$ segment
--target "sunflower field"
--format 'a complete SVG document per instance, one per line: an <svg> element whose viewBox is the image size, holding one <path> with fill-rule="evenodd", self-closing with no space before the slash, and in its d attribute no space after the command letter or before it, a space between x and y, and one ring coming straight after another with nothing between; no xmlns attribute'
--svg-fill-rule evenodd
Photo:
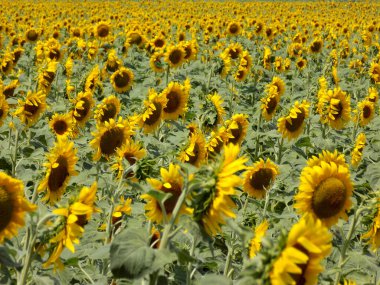
<svg viewBox="0 0 380 285"><path fill-rule="evenodd" d="M96 284L119 285L126 284L311 285L315 284L380 285L380 126L379 105L380 73L380 1L276 2L169 0L147 1L2 0L0 17L0 284Z"/></svg>

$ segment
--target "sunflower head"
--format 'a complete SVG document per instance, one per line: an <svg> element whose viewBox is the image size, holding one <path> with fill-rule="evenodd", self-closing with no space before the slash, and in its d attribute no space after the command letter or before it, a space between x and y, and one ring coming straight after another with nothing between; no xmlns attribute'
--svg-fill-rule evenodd
<svg viewBox="0 0 380 285"><path fill-rule="evenodd" d="M309 51L312 53L320 53L323 47L323 42L322 38L317 38L315 39L314 39L312 43L311 43L309 47Z"/></svg>
<svg viewBox="0 0 380 285"><path fill-rule="evenodd" d="M190 135L190 138L188 143L183 150L179 153L179 158L182 162L186 162L195 166L198 167L203 163L206 157L206 147L205 149L206 144L205 139L202 133L200 132L195 132Z"/></svg>
<svg viewBox="0 0 380 285"><path fill-rule="evenodd" d="M164 72L164 66L163 61L164 53L160 52L155 52L150 58L150 66L152 70L159 73Z"/></svg>
<svg viewBox="0 0 380 285"><path fill-rule="evenodd" d="M15 96L14 91L15 93L15 90L18 86L19 85L19 81L16 79L17 80L12 80L11 83L6 86L4 86L2 92L5 97L8 98Z"/></svg>
<svg viewBox="0 0 380 285"><path fill-rule="evenodd" d="M272 119L276 112L280 99L280 97L276 91L272 91L271 89L270 93L263 98L261 100L262 103L261 104L262 115L266 121L270 121Z"/></svg>
<svg viewBox="0 0 380 285"><path fill-rule="evenodd" d="M50 121L49 122L49 126L50 128L57 137L66 136L70 136L73 130L73 122L72 117L70 113L66 113L68 114L54 114Z"/></svg>
<svg viewBox="0 0 380 285"><path fill-rule="evenodd" d="M145 109L140 118L140 124L143 128L145 133L149 133L154 131L160 124L162 120L163 116L163 110L166 106L167 102L167 98L158 93L154 89L150 89L148 95L148 99L144 101L144 105Z"/></svg>
<svg viewBox="0 0 380 285"><path fill-rule="evenodd" d="M185 55L186 53L182 45L173 46L175 45L173 45L168 47L166 52L165 55L165 62L167 62L171 68L176 68L180 66L181 66L185 59Z"/></svg>
<svg viewBox="0 0 380 285"><path fill-rule="evenodd" d="M375 62L372 62L370 67L369 74L371 79L373 83L378 84L380 84L380 64Z"/></svg>
<svg viewBox="0 0 380 285"><path fill-rule="evenodd" d="M131 70L124 67L122 67L113 73L110 79L112 85L116 92L121 93L123 93L129 90L132 86L134 78L134 75Z"/></svg>
<svg viewBox="0 0 380 285"><path fill-rule="evenodd" d="M19 107L14 114L20 118L21 122L28 126L34 125L38 120L40 116L45 110L47 106L46 101L46 95L44 91L40 90L39 92L33 93L29 90L24 101L20 100L18 102Z"/></svg>
<svg viewBox="0 0 380 285"><path fill-rule="evenodd" d="M77 94L76 98L75 98L71 100L73 104L72 116L75 123L79 126L83 127L86 123L90 117L94 103L94 101L92 93L88 91L84 92L81 92Z"/></svg>
<svg viewBox="0 0 380 285"><path fill-rule="evenodd" d="M32 28L30 29L28 29L25 34L25 37L28 42L36 42L39 37L39 33L36 29Z"/></svg>
<svg viewBox="0 0 380 285"><path fill-rule="evenodd" d="M351 163L353 167L357 167L361 161L362 160L363 152L366 142L366 138L365 133L360 133L357 138L355 144L353 151L352 149L351 158Z"/></svg>
<svg viewBox="0 0 380 285"><path fill-rule="evenodd" d="M361 127L368 125L373 119L375 115L375 103L372 102L367 99L358 103L358 107L357 114L355 120L355 121L359 120L359 123Z"/></svg>
<svg viewBox="0 0 380 285"><path fill-rule="evenodd" d="M240 23L233 21L228 24L227 30L227 34L230 35L238 35L241 31L242 28L241 27Z"/></svg>
<svg viewBox="0 0 380 285"><path fill-rule="evenodd" d="M187 104L190 93L191 85L190 80L186 79L182 85L176 82L170 82L168 86L164 89L160 95L161 96L165 97L167 101L166 105L163 109L163 118L167 120L176 120L179 116L184 114L187 109Z"/></svg>
<svg viewBox="0 0 380 285"><path fill-rule="evenodd" d="M108 36L110 34L111 28L109 24L105 22L99 22L95 28L94 30L94 34L98 37L100 38L104 38Z"/></svg>
<svg viewBox="0 0 380 285"><path fill-rule="evenodd" d="M5 172L0 172L0 217L1 215L0 224L0 244L4 243L4 239L9 239L13 237L17 234L17 229L25 225L25 213L33 211L36 209L36 206L28 202L24 195L24 187L23 182L19 180L11 177L4 173Z"/></svg>
<svg viewBox="0 0 380 285"><path fill-rule="evenodd" d="M239 144L240 145L243 141L245 138L247 131L249 123L248 120L248 115L244 114L234 114L231 119L226 121L225 124L227 131L234 137L228 139L227 143Z"/></svg>
<svg viewBox="0 0 380 285"><path fill-rule="evenodd" d="M9 106L4 95L0 93L0 127L1 127L4 121L7 116L9 110Z"/></svg>
<svg viewBox="0 0 380 285"><path fill-rule="evenodd" d="M310 105L308 102L304 101L300 104L297 100L293 107L290 111L288 115L279 119L277 124L279 132L281 133L283 137L289 139L289 140L297 138L302 132L305 124L305 119L308 118Z"/></svg>
<svg viewBox="0 0 380 285"><path fill-rule="evenodd" d="M120 101L116 96L112 95L103 99L103 100L97 107L94 113L95 113L94 117L98 124L103 124L111 119L115 119L118 114L119 114L120 110Z"/></svg>
<svg viewBox="0 0 380 285"><path fill-rule="evenodd" d="M260 251L261 247L261 243L262 239L265 235L268 229L269 225L268 221L266 220L265 220L259 224L254 230L254 239L253 237L250 243L249 254L249 256L251 259L255 257L258 252Z"/></svg>

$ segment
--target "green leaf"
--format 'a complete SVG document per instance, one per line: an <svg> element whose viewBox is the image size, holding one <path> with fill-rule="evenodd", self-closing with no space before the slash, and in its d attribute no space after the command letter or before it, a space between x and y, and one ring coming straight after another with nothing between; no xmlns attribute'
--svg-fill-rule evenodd
<svg viewBox="0 0 380 285"><path fill-rule="evenodd" d="M194 284L201 285L217 284L220 285L231 285L232 283L232 281L226 277L221 275L211 274L210 274L202 278L197 282Z"/></svg>
<svg viewBox="0 0 380 285"><path fill-rule="evenodd" d="M111 270L115 278L122 278L137 279L158 270L175 259L175 255L165 250L157 250L149 247L148 244L149 236L145 229L137 229L129 229L116 236L110 247Z"/></svg>

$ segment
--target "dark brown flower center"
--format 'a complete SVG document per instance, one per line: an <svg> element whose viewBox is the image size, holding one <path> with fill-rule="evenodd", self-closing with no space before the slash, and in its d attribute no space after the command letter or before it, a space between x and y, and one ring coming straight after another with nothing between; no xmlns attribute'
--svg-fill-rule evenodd
<svg viewBox="0 0 380 285"><path fill-rule="evenodd" d="M3 72L3 73L7 73L12 67L12 63L11 61L7 61L4 67L3 65L1 68Z"/></svg>
<svg viewBox="0 0 380 285"><path fill-rule="evenodd" d="M275 96L271 96L269 102L267 102L266 110L269 115L273 113L275 110L277 106L277 100Z"/></svg>
<svg viewBox="0 0 380 285"><path fill-rule="evenodd" d="M48 186L50 190L50 191L55 192L59 190L63 185L66 179L69 175L68 168L68 163L66 158L62 156L59 156L55 163L58 163L58 166L55 168L51 168L51 172L48 179Z"/></svg>
<svg viewBox="0 0 380 285"><path fill-rule="evenodd" d="M26 35L26 36L28 40L33 42L37 40L38 39L38 35L36 31L34 30L29 30Z"/></svg>
<svg viewBox="0 0 380 285"><path fill-rule="evenodd" d="M0 233L7 227L9 223L12 219L13 213L13 203L12 198L10 194L6 189L5 186L0 186Z"/></svg>
<svg viewBox="0 0 380 285"><path fill-rule="evenodd" d="M177 111L178 107L180 106L181 100L180 101L181 97L180 94L175 91L170 91L168 95L167 93L167 97L168 101L165 108L164 107L164 112L168 113L172 113L176 111Z"/></svg>
<svg viewBox="0 0 380 285"><path fill-rule="evenodd" d="M111 72L115 72L119 67L119 64L116 62L108 62L107 60L107 64L106 66L107 70Z"/></svg>
<svg viewBox="0 0 380 285"><path fill-rule="evenodd" d="M129 152L125 152L124 154L124 158L128 161L130 165L134 165L135 164L137 160L135 156L135 154Z"/></svg>
<svg viewBox="0 0 380 285"><path fill-rule="evenodd" d="M164 186L162 186L161 190L166 193L170 193L173 195L163 203L167 214L172 213L174 209L178 199L181 193L181 189L180 185L175 182L171 183L169 184L171 184L171 188L167 188Z"/></svg>
<svg viewBox="0 0 380 285"><path fill-rule="evenodd" d="M195 143L193 151L194 155L188 155L189 158L188 163L192 164L193 165L197 162L199 155L200 151L200 148L198 144L199 143Z"/></svg>
<svg viewBox="0 0 380 285"><path fill-rule="evenodd" d="M173 64L175 65L181 62L182 56L183 56L181 50L176 49L172 51L169 56L169 61Z"/></svg>
<svg viewBox="0 0 380 285"><path fill-rule="evenodd" d="M133 44L140 45L142 41L142 37L137 33L134 33L130 35L130 43Z"/></svg>
<svg viewBox="0 0 380 285"><path fill-rule="evenodd" d="M156 109L154 110L152 110L152 114L146 119L144 123L148 125L153 125L159 120L161 116L162 108L161 104L157 102L155 102L153 103Z"/></svg>
<svg viewBox="0 0 380 285"><path fill-rule="evenodd" d="M0 119L1 119L4 113L3 109L0 109Z"/></svg>
<svg viewBox="0 0 380 285"><path fill-rule="evenodd" d="M288 131L293 132L297 131L302 125L304 121L305 117L305 113L303 109L301 109L301 113L297 113L297 117L296 118L292 118L289 120L291 120L290 124L288 120L286 120L285 126Z"/></svg>
<svg viewBox="0 0 380 285"><path fill-rule="evenodd" d="M237 59L239 57L240 51L239 49L235 49L234 51L234 49L230 49L229 54L232 59Z"/></svg>
<svg viewBox="0 0 380 285"><path fill-rule="evenodd" d="M84 102L82 105L82 108L84 109L76 109L76 111L79 115L80 116L74 115L74 116L77 121L82 121L87 115L90 110L90 101L86 98L84 97L80 100Z"/></svg>
<svg viewBox="0 0 380 285"><path fill-rule="evenodd" d="M25 104L24 109L26 117L27 116L32 116L37 113L37 112L39 109L39 105L37 102L37 106L33 105Z"/></svg>
<svg viewBox="0 0 380 285"><path fill-rule="evenodd" d="M322 45L320 41L317 41L313 42L310 48L312 52L317 53L321 50Z"/></svg>
<svg viewBox="0 0 380 285"><path fill-rule="evenodd" d="M238 143L238 142L242 135L243 128L240 122L236 122L238 126L238 128L236 129L231 129L231 134L235 137L233 138L229 138L228 142L231 143L235 144Z"/></svg>
<svg viewBox="0 0 380 285"><path fill-rule="evenodd" d="M115 77L114 76L114 80L116 87L121 88L125 87L129 84L130 80L129 74L126 72L119 73L121 72L117 73Z"/></svg>
<svg viewBox="0 0 380 285"><path fill-rule="evenodd" d="M59 120L55 122L53 127L55 132L60 135L62 135L67 131L68 127L67 123L63 120Z"/></svg>
<svg viewBox="0 0 380 285"><path fill-rule="evenodd" d="M297 266L301 269L301 273L297 274L290 274L290 275L295 282L296 282L295 285L302 285L306 284L306 280L307 281L305 277L306 269L307 269L309 260L304 264L297 264ZM307 249L306 249L301 245L297 243L293 247L297 249L306 255L309 256L309 253Z"/></svg>
<svg viewBox="0 0 380 285"><path fill-rule="evenodd" d="M192 54L192 49L190 44L186 45L184 48L185 52L185 56L184 57L186 60L190 58Z"/></svg>
<svg viewBox="0 0 380 285"><path fill-rule="evenodd" d="M108 36L110 30L108 26L109 25L104 24L100 24L97 28L97 33L99 37L104 37Z"/></svg>
<svg viewBox="0 0 380 285"><path fill-rule="evenodd" d="M60 49L55 48L49 51L49 58L53 60L57 60L59 59L61 54L59 50Z"/></svg>
<svg viewBox="0 0 380 285"><path fill-rule="evenodd" d="M105 122L110 120L111 119L115 118L117 111L116 106L113 104L106 104L106 108L103 109L103 114L100 119L101 122Z"/></svg>
<svg viewBox="0 0 380 285"><path fill-rule="evenodd" d="M160 39L156 39L154 42L154 46L160 48L164 46L165 42L164 40Z"/></svg>
<svg viewBox="0 0 380 285"><path fill-rule="evenodd" d="M340 118L341 118L343 112L341 111L343 111L343 107L341 102L337 103L339 104L333 105L335 108L337 113L335 114L333 114L334 119L337 120Z"/></svg>
<svg viewBox="0 0 380 285"><path fill-rule="evenodd" d="M230 33L234 35L235 34L239 31L239 26L237 24L233 23L230 27L229 29Z"/></svg>
<svg viewBox="0 0 380 285"><path fill-rule="evenodd" d="M329 177L321 182L316 188L313 194L312 201L312 207L317 217L321 219L325 218L329 218L334 216L340 212L343 208L346 200L346 195L347 195L345 186L342 181L337 178L333 177Z"/></svg>
<svg viewBox="0 0 380 285"><path fill-rule="evenodd" d="M269 187L273 179L273 171L269 168L262 168L257 171L251 175L250 180L250 185L257 190L263 191L268 190Z"/></svg>
<svg viewBox="0 0 380 285"><path fill-rule="evenodd" d="M124 141L124 134L122 129L118 127L115 127L111 129L106 131L101 137L100 142L100 147L101 153L108 156L113 154L117 151L115 150L122 145Z"/></svg>
<svg viewBox="0 0 380 285"><path fill-rule="evenodd" d="M50 84L52 83L55 77L55 73L50 71L45 71L43 74L43 78Z"/></svg>
<svg viewBox="0 0 380 285"><path fill-rule="evenodd" d="M364 106L363 111L363 117L366 119L370 117L372 112L371 113L371 108L368 106Z"/></svg>
<svg viewBox="0 0 380 285"><path fill-rule="evenodd" d="M9 98L14 96L14 92L16 88L16 86L8 86L3 90L3 94L4 94L6 98Z"/></svg>

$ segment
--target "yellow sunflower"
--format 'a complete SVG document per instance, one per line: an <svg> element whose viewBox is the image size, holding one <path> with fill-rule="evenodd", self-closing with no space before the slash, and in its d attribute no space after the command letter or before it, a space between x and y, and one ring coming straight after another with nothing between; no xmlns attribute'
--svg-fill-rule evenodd
<svg viewBox="0 0 380 285"><path fill-rule="evenodd" d="M236 35L240 34L240 33L242 29L241 25L240 24L240 23L233 21L234 22L230 22L227 27L227 34L230 35Z"/></svg>
<svg viewBox="0 0 380 285"><path fill-rule="evenodd" d="M55 78L57 69L58 63L57 61L50 61L49 63L45 65L39 70L38 79L38 83L39 89L43 90L47 93L48 93Z"/></svg>
<svg viewBox="0 0 380 285"><path fill-rule="evenodd" d="M377 62L372 62L370 67L369 74L372 81L376 84L380 84L380 64L376 63Z"/></svg>
<svg viewBox="0 0 380 285"><path fill-rule="evenodd" d="M252 167L249 167L245 174L245 178L243 186L243 190L251 196L256 198L261 199L265 197L266 193L270 188L276 177L279 173L278 165L276 165L268 158L266 162L260 158L260 160L254 163Z"/></svg>
<svg viewBox="0 0 380 285"><path fill-rule="evenodd" d="M200 132L196 132L192 134L191 133L189 141L187 145L181 152L179 156L180 161L189 163L197 167L199 167L204 161L206 157L206 144L205 139L202 133Z"/></svg>
<svg viewBox="0 0 380 285"><path fill-rule="evenodd" d="M309 51L312 53L320 53L323 47L323 42L322 38L317 38L315 39L314 39L312 43L311 43L309 47Z"/></svg>
<svg viewBox="0 0 380 285"><path fill-rule="evenodd" d="M53 132L57 137L57 138L63 136L70 136L73 130L73 123L71 114L67 113L69 114L54 114L50 121L49 122L49 126Z"/></svg>
<svg viewBox="0 0 380 285"><path fill-rule="evenodd" d="M112 224L116 230L121 226L121 222L123 215L131 215L132 210L131 206L132 200L131 198L126 199L122 196L119 201L114 210L112 216Z"/></svg>
<svg viewBox="0 0 380 285"><path fill-rule="evenodd" d="M18 101L19 108L15 111L14 115L19 117L22 123L28 126L34 125L38 120L40 116L45 110L47 106L46 101L46 95L44 91L39 91L35 93L28 91L25 101L19 100Z"/></svg>
<svg viewBox="0 0 380 285"><path fill-rule="evenodd" d="M216 130L217 131L212 131L207 143L206 144L207 156L209 157L214 156L220 153L224 144L228 141L228 139L234 138L232 134L228 132L226 128L223 126Z"/></svg>
<svg viewBox="0 0 380 285"><path fill-rule="evenodd" d="M34 211L37 207L34 205L28 202L24 195L24 186L22 181L11 177L4 173L5 172L0 172L0 217L1 215L0 224L0 244L4 243L4 239L9 239L17 235L18 228L24 226L25 222L25 213Z"/></svg>
<svg viewBox="0 0 380 285"><path fill-rule="evenodd" d="M263 64L263 66L264 68L269 70L271 67L272 62L271 59L272 55L271 50L269 47L264 47Z"/></svg>
<svg viewBox="0 0 380 285"><path fill-rule="evenodd" d="M370 244L373 251L376 252L380 246L380 203L378 206L377 212L373 220L373 222L369 230L364 234L363 234L361 238L364 239L368 239L368 243Z"/></svg>
<svg viewBox="0 0 380 285"><path fill-rule="evenodd" d="M150 58L150 66L153 71L160 73L160 72L164 72L164 65L162 60L164 56L164 53L160 52L155 52Z"/></svg>
<svg viewBox="0 0 380 285"><path fill-rule="evenodd" d="M234 137L232 138L228 138L227 142L225 143L241 144L245 138L247 131L249 123L248 120L248 115L244 114L234 114L231 119L226 121L225 124L227 131L228 132Z"/></svg>
<svg viewBox="0 0 380 285"><path fill-rule="evenodd" d="M282 135L283 137L289 139L287 140L296 139L302 133L305 125L305 119L309 117L309 112L310 104L304 100L301 104L297 101L295 103L293 107L290 111L288 115L280 118L277 125L278 126L278 130Z"/></svg>
<svg viewBox="0 0 380 285"><path fill-rule="evenodd" d="M158 95L154 89L149 89L148 100L144 100L145 109L141 116L141 123L140 123L143 128L145 133L150 133L154 131L160 124L162 120L163 114L163 110L166 106L167 102L167 97L160 95L162 94Z"/></svg>
<svg viewBox="0 0 380 285"><path fill-rule="evenodd" d="M326 227L322 224L320 220L316 219L309 215L303 217L300 221L293 226L288 235L287 242L285 247L278 258L273 264L270 274L270 280L272 285L310 284L317 284L318 278L318 274L324 270L320 262L331 253L332 245L332 236Z"/></svg>
<svg viewBox="0 0 380 285"><path fill-rule="evenodd" d="M360 133L357 138L355 144L353 151L352 149L351 158L351 163L353 167L357 167L361 161L362 160L363 152L366 142L366 137L364 133Z"/></svg>
<svg viewBox="0 0 380 285"><path fill-rule="evenodd" d="M33 42L37 41L37 40L39 37L39 33L36 29L32 28L30 29L28 29L25 34L25 39L29 42Z"/></svg>
<svg viewBox="0 0 380 285"><path fill-rule="evenodd" d="M261 243L262 239L265 235L268 229L269 225L268 221L266 220L265 220L257 226L254 231L256 233L255 234L250 243L249 252L249 258L254 258L261 248Z"/></svg>
<svg viewBox="0 0 380 285"><path fill-rule="evenodd" d="M347 93L343 91L338 87L333 90L330 90L321 97L318 102L317 110L321 117L322 123L327 123L333 128L338 130L343 128L349 122L351 118L351 114L350 97Z"/></svg>
<svg viewBox="0 0 380 285"><path fill-rule="evenodd" d="M93 97L92 93L89 91L84 91L86 92L81 92L77 94L76 98L72 99L71 101L73 104L74 109L72 110L72 114L73 120L77 125L83 127L91 116L92 109L95 103Z"/></svg>
<svg viewBox="0 0 380 285"><path fill-rule="evenodd" d="M277 92L270 92L267 96L261 99L261 105L262 115L266 121L270 121L272 119L276 112L280 99L280 97Z"/></svg>
<svg viewBox="0 0 380 285"><path fill-rule="evenodd" d="M284 94L285 90L285 84L283 80L279 77L275 76L275 78L274 76L271 83L270 83L266 86L266 90L267 94L270 94L274 92L277 92L278 96L280 97Z"/></svg>
<svg viewBox="0 0 380 285"><path fill-rule="evenodd" d="M100 74L100 70L98 65L95 65L87 77L85 83L84 91L93 94L97 87L101 85L99 78Z"/></svg>
<svg viewBox="0 0 380 285"><path fill-rule="evenodd" d="M129 123L121 117L119 117L118 120L112 119L97 127L97 131L92 133L94 139L89 144L94 148L96 152L93 157L93 160L96 161L100 159L103 154L107 160L112 155L116 154L117 148L121 147L130 137L133 133L133 131Z"/></svg>
<svg viewBox="0 0 380 285"><path fill-rule="evenodd" d="M239 145L230 144L224 147L224 150L219 167L216 167L214 171L215 181L215 185L212 186L209 193L210 197L207 200L209 204L204 205L205 201L195 201L194 205L195 207L194 218L201 223L206 233L211 236L214 236L221 231L221 226L225 224L226 217L235 219L236 215L232 210L237 207L231 198L231 196L236 194L235 186L236 188L242 184L242 180L236 173L246 168L244 164L247 160L247 158L243 157L238 158L240 150Z"/></svg>
<svg viewBox="0 0 380 285"><path fill-rule="evenodd" d="M131 89L133 82L134 78L134 74L131 70L124 67L121 67L116 71L112 74L110 80L113 87L117 93L123 93Z"/></svg>
<svg viewBox="0 0 380 285"><path fill-rule="evenodd" d="M180 172L180 166L171 163L168 169L161 168L160 172L162 179L161 181L153 178L148 178L147 180L150 185L156 190L161 192L168 193L172 194L172 196L166 200L163 204L168 219L170 219L179 197L181 194L183 186L183 178ZM156 199L152 196L148 194L144 194L140 197L148 202L145 207L147 218L151 221L155 223L162 224L168 221L163 221L164 216L163 214L163 210ZM183 204L179 213L184 214L192 214L192 209Z"/></svg>
<svg viewBox="0 0 380 285"><path fill-rule="evenodd" d="M39 192L47 190L45 197L41 200L47 201L52 205L58 201L59 201L65 190L68 184L71 177L77 175L77 172L75 170L75 165L78 160L76 155L77 151L74 147L74 143L69 141L66 137L58 138L58 139L54 146L47 155L47 161L43 164L46 169L46 176L42 180L38 188Z"/></svg>
<svg viewBox="0 0 380 285"><path fill-rule="evenodd" d="M372 102L368 100L364 100L358 103L358 109L354 120L356 121L359 120L359 123L361 127L368 125L373 119L375 115L375 103Z"/></svg>
<svg viewBox="0 0 380 285"><path fill-rule="evenodd" d="M353 187L350 177L349 169L344 165L335 163L334 161L328 162L321 160L317 165L305 167L301 173L299 191L295 197L296 202L294 206L300 214L309 213L314 217L322 220L323 224L329 227L337 223L339 218L347 219L346 211L351 207L351 199Z"/></svg>
<svg viewBox="0 0 380 285"><path fill-rule="evenodd" d="M379 98L378 92L376 88L374 87L370 87L368 91L368 96L366 98L371 102L375 104L376 104ZM5 92L4 93L5 95Z"/></svg>
<svg viewBox="0 0 380 285"><path fill-rule="evenodd" d="M0 127L2 126L7 116L9 110L9 106L4 95L0 93Z"/></svg>
<svg viewBox="0 0 380 285"><path fill-rule="evenodd" d="M120 101L116 96L112 95L103 99L102 101L97 107L94 113L94 117L98 124L102 124L110 120L111 119L115 119L116 117L119 113L121 108Z"/></svg>
<svg viewBox="0 0 380 285"><path fill-rule="evenodd" d="M134 31L132 31L128 32L127 37L126 44L123 45L126 46L135 45L140 48L144 47L147 41L144 35L140 32L136 30Z"/></svg>
<svg viewBox="0 0 380 285"><path fill-rule="evenodd" d="M183 84L183 85L176 82L170 82L168 86L164 89L160 95L161 96L165 97L167 101L166 105L163 109L163 118L166 120L175 120L186 112L187 108L187 104L190 93L191 85L189 79L186 79Z"/></svg>
<svg viewBox="0 0 380 285"><path fill-rule="evenodd" d="M318 154L318 156L312 156L312 157L308 159L307 164L308 167L319 166L321 165L322 161L329 163L333 162L337 165L340 165L347 168L349 167L345 160L344 154L340 153L336 150L333 151L335 152L326 151L328 150L323 150L322 153Z"/></svg>
<svg viewBox="0 0 380 285"><path fill-rule="evenodd" d="M104 38L108 36L110 33L111 29L110 25L106 22L102 21L97 24L94 30L94 34L98 37L100 38Z"/></svg>
<svg viewBox="0 0 380 285"><path fill-rule="evenodd" d="M124 171L124 162L127 161L130 166L134 165L136 162L146 156L146 151L143 147L141 143L133 141L132 139L128 139L121 147L117 149L117 158L118 156L117 162L111 168L118 172L118 178L121 178ZM133 172L131 172L126 176L129 177L133 176Z"/></svg>
<svg viewBox="0 0 380 285"><path fill-rule="evenodd" d="M296 62L296 67L300 70L302 70L306 68L307 64L307 60L301 57L299 57Z"/></svg>
<svg viewBox="0 0 380 285"><path fill-rule="evenodd" d="M9 84L3 88L2 92L5 96L7 98L13 97L14 95L15 90L18 86L19 85L19 81L16 79L17 80L12 80L10 84Z"/></svg>
<svg viewBox="0 0 380 285"><path fill-rule="evenodd" d="M165 55L165 62L168 63L171 68L176 68L183 64L183 61L184 63L186 53L185 50L182 45L176 45L178 46L172 45L168 47L166 52Z"/></svg>
<svg viewBox="0 0 380 285"><path fill-rule="evenodd" d="M182 41L181 44L182 45L185 52L184 59L186 61L190 61L196 59L197 53L197 46L196 41Z"/></svg>
<svg viewBox="0 0 380 285"><path fill-rule="evenodd" d="M8 53L8 52L3 56L0 67L1 72L5 75L8 75L13 69L13 65L14 57L12 53Z"/></svg>
<svg viewBox="0 0 380 285"><path fill-rule="evenodd" d="M232 43L222 52L221 57L223 58L227 58L227 57L233 60L237 60L242 54L243 52L243 48L241 44L239 43Z"/></svg>

